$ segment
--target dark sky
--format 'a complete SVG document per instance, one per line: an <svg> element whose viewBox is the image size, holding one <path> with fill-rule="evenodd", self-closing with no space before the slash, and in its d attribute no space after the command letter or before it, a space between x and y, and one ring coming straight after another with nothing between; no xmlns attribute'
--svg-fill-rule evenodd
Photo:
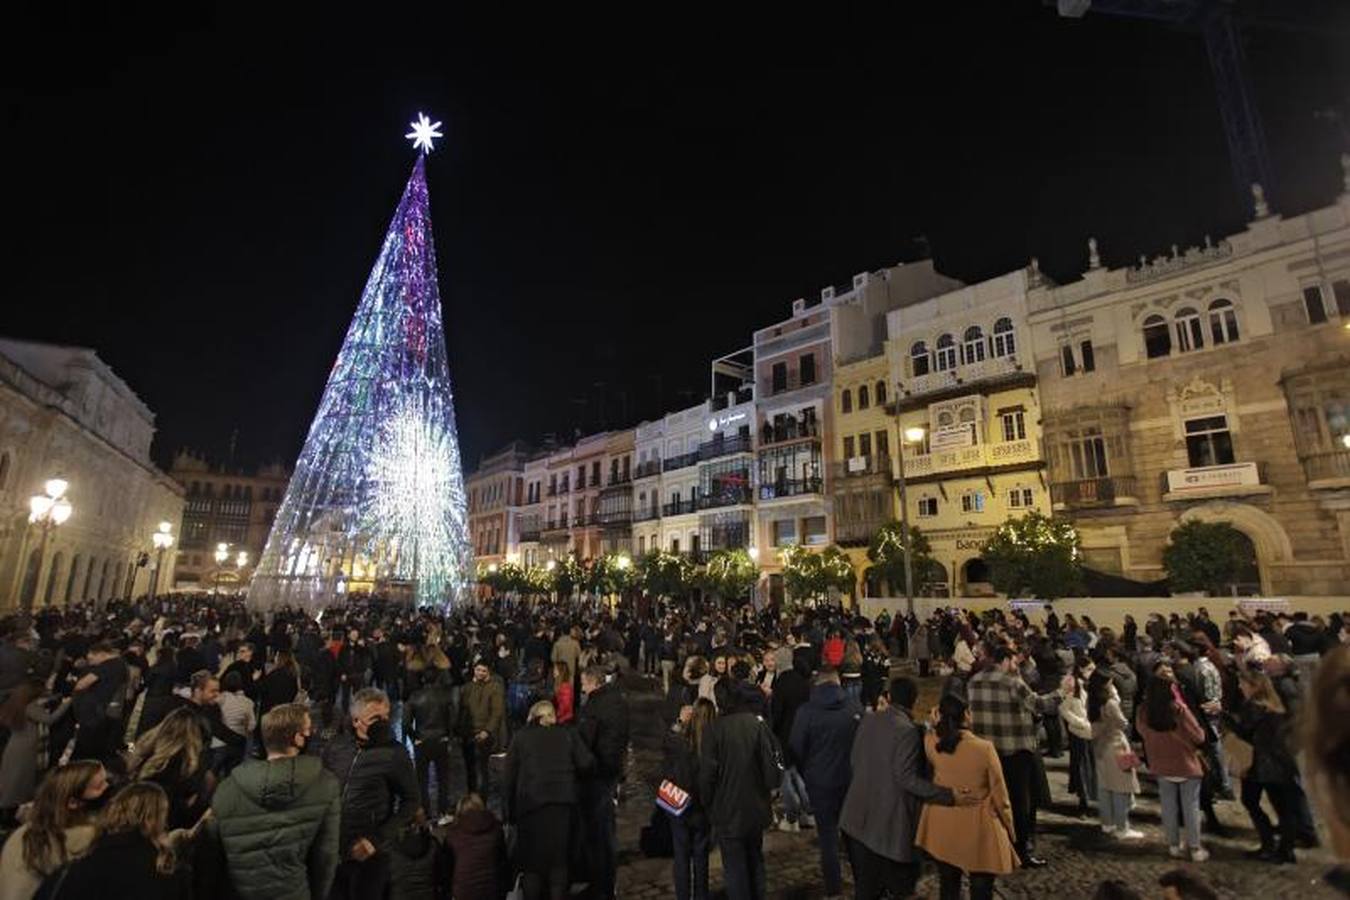
<svg viewBox="0 0 1350 900"><path fill-rule="evenodd" d="M697 400L707 388L709 358L748 345L752 329L787 316L792 299L917 254L915 236L926 234L939 269L967 281L993 276L1039 256L1047 273L1066 281L1084 268L1089 234L1114 266L1242 227L1246 213L1233 186L1207 59L1198 34L1099 15L1068 22L1035 0L982 3L904 4L928 17L847 24L684 22L685 31L637 20L593 28L521 22L484 26L405 10L342 35L208 14L171 37L135 22L80 21L74 34L11 28L3 39L4 241L0 334L93 346L157 413L159 460L185 445L222 457L236 428L240 461L294 460L414 157L402 135L419 109L445 122L446 137L428 164L450 362L466 463L512 438L630 423ZM1313 112L1332 107L1350 116L1350 4L1327 0L1280 0L1331 33L1257 25L1246 30L1248 60L1274 161L1276 211L1297 212L1335 197L1342 132ZM1281 7L1249 0L1239 10Z"/></svg>

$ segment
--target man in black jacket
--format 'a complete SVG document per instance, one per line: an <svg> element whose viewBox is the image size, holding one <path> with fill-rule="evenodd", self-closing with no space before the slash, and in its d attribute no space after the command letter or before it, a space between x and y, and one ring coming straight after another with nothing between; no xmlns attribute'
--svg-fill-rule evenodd
<svg viewBox="0 0 1350 900"><path fill-rule="evenodd" d="M443 816L449 816L449 752L452 727L452 697L448 673L431 670L424 674L424 681L404 704L403 719L403 733L414 742L414 758L423 807L431 815L428 781L429 768L434 764L437 781L437 799L436 812Z"/></svg>
<svg viewBox="0 0 1350 900"><path fill-rule="evenodd" d="M728 697L729 704L704 737L699 774L700 796L713 826L722 860L728 900L762 900L765 896L765 869L763 853L763 832L772 822L771 792L782 780L782 768L775 739L767 723L754 711L761 706L758 687L737 681Z"/></svg>
<svg viewBox="0 0 1350 900"><path fill-rule="evenodd" d="M579 735L596 760L590 775L581 782L582 815L591 855L591 885L599 900L613 900L617 862L616 825L617 787L623 775L629 732L627 703L617 685L607 682L603 666L593 665L584 670L581 676L581 686L584 699L576 720Z"/></svg>
<svg viewBox="0 0 1350 900"><path fill-rule="evenodd" d="M780 672L775 679L770 704L772 730L782 750L784 768L781 784L784 817L779 823L779 830L794 832L800 830L801 825L814 826L809 797L796 760L789 746L792 726L799 708L806 703L810 695L811 664L812 650L807 646L796 648L792 654L792 666L786 671Z"/></svg>
<svg viewBox="0 0 1350 900"><path fill-rule="evenodd" d="M390 726L390 704L387 696L376 688L365 688L355 693L351 705L352 730L339 736L323 750L323 765L337 777L342 791L342 809L338 848L342 858L336 874L333 897L343 900L381 900L387 892L390 878L390 851L402 827L422 817L416 773L404 747L394 740Z"/></svg>
<svg viewBox="0 0 1350 900"><path fill-rule="evenodd" d="M818 675L810 699L797 713L790 735L790 745L812 800L817 825L820 855L826 898L842 897L842 875L839 859L839 817L851 778L850 752L862 712L860 704L843 691L837 671L827 668Z"/></svg>

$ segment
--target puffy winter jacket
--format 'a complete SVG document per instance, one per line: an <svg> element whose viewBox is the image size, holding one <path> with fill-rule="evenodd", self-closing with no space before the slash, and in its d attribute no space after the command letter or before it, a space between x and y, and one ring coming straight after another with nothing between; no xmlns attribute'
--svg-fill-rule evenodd
<svg viewBox="0 0 1350 900"><path fill-rule="evenodd" d="M222 844L232 885L239 900L302 900L327 896L339 858L339 826L341 805L338 781L312 756L301 756L267 761L249 761L235 768L216 790L211 805L214 814L209 826Z"/></svg>
<svg viewBox="0 0 1350 900"><path fill-rule="evenodd" d="M382 852L389 848L401 828L409 823L420 804L420 791L412 762L403 746L389 739L360 746L350 732L335 739L324 749L323 765L337 777L342 793L342 808L339 847L344 857L358 838L367 838Z"/></svg>
<svg viewBox="0 0 1350 900"><path fill-rule="evenodd" d="M851 769L850 759L853 741L862 713L861 706L836 683L824 683L815 686L807 703L798 710L791 730L790 745L800 771L810 793L812 786L834 789L846 789L850 781Z"/></svg>
<svg viewBox="0 0 1350 900"><path fill-rule="evenodd" d="M452 733L452 711L453 697L449 686L433 682L415 691L405 705L403 716L404 733L416 741L433 742L448 740Z"/></svg>

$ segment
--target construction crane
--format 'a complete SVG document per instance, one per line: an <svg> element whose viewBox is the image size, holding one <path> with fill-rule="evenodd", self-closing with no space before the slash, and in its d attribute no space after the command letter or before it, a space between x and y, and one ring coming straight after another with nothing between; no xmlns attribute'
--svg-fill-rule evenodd
<svg viewBox="0 0 1350 900"><path fill-rule="evenodd" d="M1153 21L1178 27L1197 28L1203 34L1214 78L1219 110L1231 159L1234 180L1242 198L1250 198L1252 184L1261 184L1268 194L1273 186L1262 125L1247 76L1238 26L1234 16L1234 0L1045 0L1047 5L1054 3L1061 17L1081 19L1088 11L1121 17Z"/></svg>

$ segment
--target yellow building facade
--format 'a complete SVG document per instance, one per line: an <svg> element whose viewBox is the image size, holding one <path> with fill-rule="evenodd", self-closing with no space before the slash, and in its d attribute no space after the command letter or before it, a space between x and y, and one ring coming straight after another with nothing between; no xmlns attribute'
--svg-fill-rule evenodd
<svg viewBox="0 0 1350 900"><path fill-rule="evenodd" d="M922 440L904 445L903 456L909 521L927 535L937 567L927 592L949 596L992 596L988 564L980 557L981 546L1005 520L1034 510L1049 515L1051 504L1041 447L1040 408L1026 312L1027 272L1018 271L937 296L892 312L888 317L886 358L896 390L885 410L893 417L891 447L898 447L897 436L921 428Z"/></svg>
<svg viewBox="0 0 1350 900"><path fill-rule="evenodd" d="M835 543L847 552L861 581L869 563L866 552L872 538L881 527L898 516L893 449L895 445L895 422L887 407L894 393L887 356L883 353L836 367L834 372L833 419L836 424L830 477L835 529Z"/></svg>

